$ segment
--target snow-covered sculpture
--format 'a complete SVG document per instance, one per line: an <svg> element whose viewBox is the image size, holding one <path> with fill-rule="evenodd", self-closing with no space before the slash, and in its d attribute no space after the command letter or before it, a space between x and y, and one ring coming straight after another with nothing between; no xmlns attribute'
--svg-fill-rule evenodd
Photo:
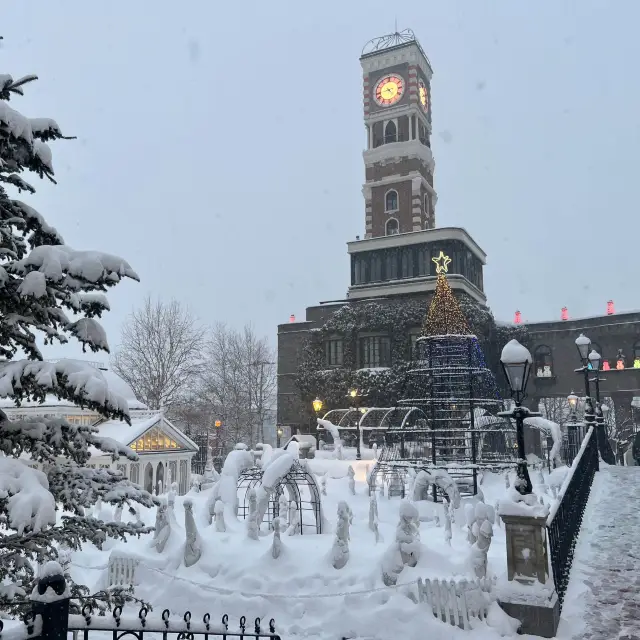
<svg viewBox="0 0 640 640"><path fill-rule="evenodd" d="M374 460L377 459L377 451L378 447L377 443L374 442L371 448L373 454Z"/></svg>
<svg viewBox="0 0 640 640"><path fill-rule="evenodd" d="M328 471L322 476L321 481L321 495L326 496L327 496L327 475Z"/></svg>
<svg viewBox="0 0 640 640"><path fill-rule="evenodd" d="M258 517L257 508L257 498L255 489L251 488L247 493L249 505L249 511L247 521L247 535L248 539L259 540L259 535L257 517Z"/></svg>
<svg viewBox="0 0 640 640"><path fill-rule="evenodd" d="M195 493L199 493L200 491L200 480L196 477L194 476L191 480L190 486L190 490L194 492Z"/></svg>
<svg viewBox="0 0 640 640"><path fill-rule="evenodd" d="M193 504L190 498L184 500L186 540L184 550L184 564L188 567L193 565L198 562L202 553L202 545L198 530L195 521L193 513Z"/></svg>
<svg viewBox="0 0 640 640"><path fill-rule="evenodd" d="M233 513L237 513L238 504L237 485L240 474L245 470L253 466L254 462L253 457L249 451L245 448L239 449L237 448L229 452L224 462L219 481L214 485L211 498L214 502L219 499L230 508Z"/></svg>
<svg viewBox="0 0 640 640"><path fill-rule="evenodd" d="M224 518L224 503L219 499L214 503L215 530L218 532L226 532L226 526Z"/></svg>
<svg viewBox="0 0 640 640"><path fill-rule="evenodd" d="M172 471L170 466L168 466L167 469L167 473L166 486L167 492L171 489L173 482L172 475Z"/></svg>
<svg viewBox="0 0 640 640"><path fill-rule="evenodd" d="M350 510L346 502L342 501L338 505L338 514L335 537L331 552L331 558L332 566L336 569L341 569L347 564L349 557L349 532Z"/></svg>
<svg viewBox="0 0 640 640"><path fill-rule="evenodd" d="M370 530L375 531L375 525L378 519L378 509L376 495L373 491L370 496L369 511L369 526Z"/></svg>
<svg viewBox="0 0 640 640"><path fill-rule="evenodd" d="M383 583L387 586L395 586L399 575L402 571L404 567L399 548L397 542L389 547L382 558L382 577Z"/></svg>
<svg viewBox="0 0 640 640"><path fill-rule="evenodd" d="M295 500L292 500L290 505L289 514L289 527L287 533L290 537L296 535L300 533L300 514L299 510L298 505Z"/></svg>
<svg viewBox="0 0 640 640"><path fill-rule="evenodd" d="M175 499L176 495L174 492L170 492L167 497L167 513L169 521L172 527L176 528L179 526L177 520L175 513Z"/></svg>
<svg viewBox="0 0 640 640"><path fill-rule="evenodd" d="M467 540L470 545L475 544L476 540L476 536L473 529L475 521L475 508L473 504L469 503L465 504L464 512L467 529Z"/></svg>
<svg viewBox="0 0 640 640"><path fill-rule="evenodd" d="M280 533L280 518L276 517L273 521L273 537L271 550L271 554L274 559L276 559L280 556L282 549L282 545Z"/></svg>
<svg viewBox="0 0 640 640"><path fill-rule="evenodd" d="M166 501L162 500L157 509L156 513L155 528L151 547L156 549L157 553L162 553L171 534L171 526L168 518Z"/></svg>
<svg viewBox="0 0 640 640"><path fill-rule="evenodd" d="M425 500L429 499L429 489L430 485L435 485L445 492L449 499L455 509L459 508L460 504L460 494L455 480L443 469L437 469L431 472L424 470L420 470L417 475L413 484L413 493L412 497L414 501Z"/></svg>
<svg viewBox="0 0 640 640"><path fill-rule="evenodd" d="M350 464L347 471L349 489L352 495L355 495L355 472L352 466Z"/></svg>
<svg viewBox="0 0 640 640"><path fill-rule="evenodd" d="M543 377L552 377L552 374L550 365L545 365L544 368L543 373Z"/></svg>
<svg viewBox="0 0 640 640"><path fill-rule="evenodd" d="M396 529L396 539L403 564L413 567L417 565L420 555L419 513L415 506L409 501L403 500L400 505L399 512L399 522Z"/></svg>
<svg viewBox="0 0 640 640"><path fill-rule="evenodd" d="M333 439L334 443L334 453L335 459L339 460L343 460L342 443L340 436L339 428L328 420L318 418L317 421L318 425L322 427L330 433Z"/></svg>

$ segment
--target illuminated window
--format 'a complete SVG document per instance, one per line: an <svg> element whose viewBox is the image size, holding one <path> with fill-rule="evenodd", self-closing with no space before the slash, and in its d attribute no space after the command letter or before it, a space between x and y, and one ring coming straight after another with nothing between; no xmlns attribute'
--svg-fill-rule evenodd
<svg viewBox="0 0 640 640"><path fill-rule="evenodd" d="M534 368L536 377L552 377L553 373L553 361L551 349L545 345L539 345L534 352Z"/></svg>
<svg viewBox="0 0 640 640"><path fill-rule="evenodd" d="M145 433L129 447L138 452L146 452L166 450L180 450L184 448L162 430L155 427Z"/></svg>

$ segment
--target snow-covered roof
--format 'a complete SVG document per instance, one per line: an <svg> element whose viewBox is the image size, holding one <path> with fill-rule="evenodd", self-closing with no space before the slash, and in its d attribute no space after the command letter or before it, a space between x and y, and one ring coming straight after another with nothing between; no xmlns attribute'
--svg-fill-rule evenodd
<svg viewBox="0 0 640 640"><path fill-rule="evenodd" d="M130 386L119 376L113 370L99 370L99 372L105 380L110 391L120 396L126 400L130 410L143 410L149 408L144 403L138 400ZM52 394L47 394L44 402L42 403L35 401L23 401L20 406L21 408L32 407L71 407L78 406L67 400L62 400ZM0 408L14 408L17 406L15 402L11 397L0 398ZM88 413L94 414L94 411L88 409Z"/></svg>
<svg viewBox="0 0 640 640"><path fill-rule="evenodd" d="M130 445L145 434L150 428L157 427L177 441L180 446L197 452L200 447L174 425L160 411L137 419L132 415L131 425L119 420L108 420L96 425L100 437L110 438L123 445ZM90 447L91 455L95 457L106 455L103 451ZM158 452L138 451L138 454L161 453L165 450L159 450Z"/></svg>

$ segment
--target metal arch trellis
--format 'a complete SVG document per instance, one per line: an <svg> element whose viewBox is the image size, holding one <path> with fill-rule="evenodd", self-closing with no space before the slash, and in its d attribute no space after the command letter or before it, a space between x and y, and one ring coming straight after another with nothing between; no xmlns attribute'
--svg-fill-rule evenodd
<svg viewBox="0 0 640 640"><path fill-rule="evenodd" d="M309 533L312 528L316 534L322 533L322 521L320 492L315 479L309 470L298 462L294 462L291 468L278 483L269 497L269 504L265 515L269 529L273 529L273 520L278 517L283 517L287 514L280 514L280 496L286 492L288 506L295 504L299 514L299 534ZM239 477L236 487L236 492L243 492L242 500L238 502L237 516L246 519L249 515L248 492L262 483L263 471L260 467L253 467L242 472ZM306 523L304 515L311 512L313 516L313 524ZM301 490L305 486L308 491L308 499L304 497Z"/></svg>

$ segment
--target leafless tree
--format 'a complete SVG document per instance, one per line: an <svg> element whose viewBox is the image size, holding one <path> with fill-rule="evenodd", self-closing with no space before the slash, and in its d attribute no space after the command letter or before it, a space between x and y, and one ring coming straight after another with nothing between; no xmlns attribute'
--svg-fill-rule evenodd
<svg viewBox="0 0 640 640"><path fill-rule="evenodd" d="M210 330L205 350L204 363L198 387L198 402L207 407L211 421L220 420L223 425L215 437L223 439L226 450L241 440L251 446L264 439L264 424L274 404L276 383L275 358L266 338L259 338L249 325L240 331L229 328L223 324L217 324Z"/></svg>
<svg viewBox="0 0 640 640"><path fill-rule="evenodd" d="M112 363L114 370L131 386L137 397L152 409L171 408L195 381L202 367L202 350L205 343L205 332L188 310L175 300L165 302L147 297L142 307L133 311L122 328L121 341Z"/></svg>
<svg viewBox="0 0 640 640"><path fill-rule="evenodd" d="M539 409L543 416L543 417L556 423L562 427L571 420L571 411L566 397L546 397L541 399Z"/></svg>

